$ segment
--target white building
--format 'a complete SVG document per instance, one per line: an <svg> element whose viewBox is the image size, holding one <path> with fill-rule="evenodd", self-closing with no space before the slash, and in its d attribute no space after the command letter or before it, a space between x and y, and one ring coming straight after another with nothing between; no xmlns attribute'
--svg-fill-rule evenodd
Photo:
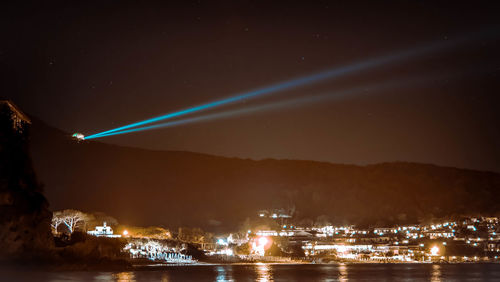
<svg viewBox="0 0 500 282"><path fill-rule="evenodd" d="M101 237L99 236L105 237L118 238L122 236L118 234L113 234L113 231L111 227L106 225L106 222L103 222L103 226L97 226L96 225L95 230L88 231L87 233L94 236Z"/></svg>

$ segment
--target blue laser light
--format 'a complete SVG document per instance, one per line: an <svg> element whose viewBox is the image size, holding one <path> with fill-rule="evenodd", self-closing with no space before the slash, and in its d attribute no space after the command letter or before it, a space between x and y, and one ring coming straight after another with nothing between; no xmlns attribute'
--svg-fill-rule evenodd
<svg viewBox="0 0 500 282"><path fill-rule="evenodd" d="M87 139L92 139L107 136L113 133L121 132L133 128L185 115L237 102L245 99L249 99L265 95L290 89L296 87L303 86L328 79L337 78L341 76L360 71L365 70L379 66L392 62L398 62L399 60L406 59L447 48L466 41L471 38L463 36L455 40L448 40L435 42L421 47L371 59L365 61L361 61L345 66L335 68L311 75L290 80L236 95L223 99L193 107L133 123L84 137ZM486 35L490 35L490 30L474 34L478 37Z"/></svg>
<svg viewBox="0 0 500 282"><path fill-rule="evenodd" d="M401 79L384 83L377 83L377 84L361 86L331 93L303 97L246 108L233 110L190 118L158 124L114 132L101 135L100 137L110 136L156 129L178 126L200 122L232 117L280 108L286 108L303 106L303 105L328 101L337 100L362 94L366 94L403 86L410 84L424 83L429 81L438 79L444 77L439 75L434 74L423 78L413 78ZM445 78L450 78L450 75L446 75Z"/></svg>
<svg viewBox="0 0 500 282"><path fill-rule="evenodd" d="M336 78L354 72L371 68L402 59L411 57L439 49L447 46L451 44L450 42L441 42L414 49L401 52L396 54L384 56L369 60L359 62L346 66L332 69L311 75L283 82L244 93L241 93L231 97L189 108L179 111L155 117L116 128L99 133L87 136L86 139L92 139L107 135L107 134L140 126L180 116L232 103L239 101L256 97L289 89L296 87L303 86L331 78Z"/></svg>

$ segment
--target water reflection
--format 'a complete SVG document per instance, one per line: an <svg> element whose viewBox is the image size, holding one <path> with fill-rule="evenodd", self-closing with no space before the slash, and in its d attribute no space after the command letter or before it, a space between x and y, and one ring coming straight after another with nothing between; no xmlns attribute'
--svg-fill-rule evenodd
<svg viewBox="0 0 500 282"><path fill-rule="evenodd" d="M328 282L339 281L339 274L337 265L329 264L331 265L325 264L321 265L319 265L321 275L318 275L318 279L317 280Z"/></svg>
<svg viewBox="0 0 500 282"><path fill-rule="evenodd" d="M161 282L167 282L169 281L169 277L167 273L162 273L161 280Z"/></svg>
<svg viewBox="0 0 500 282"><path fill-rule="evenodd" d="M128 272L67 271L20 271L16 269L0 270L0 281L31 281L44 282L81 281L137 281L141 282L164 281L222 281L226 280L233 281L271 281L275 280L282 281L343 281L350 280L375 281L500 281L500 264L353 264L319 264L297 265L264 264L246 265L211 265L189 266L175 266Z"/></svg>
<svg viewBox="0 0 500 282"><path fill-rule="evenodd" d="M442 281L441 276L441 265L437 264L433 264L432 266L431 279L432 282L438 282Z"/></svg>
<svg viewBox="0 0 500 282"><path fill-rule="evenodd" d="M134 282L136 281L135 276L136 275L132 272L119 272L121 273L117 273L113 274L113 278L118 282Z"/></svg>
<svg viewBox="0 0 500 282"><path fill-rule="evenodd" d="M346 264L342 263L343 264L340 264L338 268L339 270L339 281L343 282L346 281L347 281L347 268Z"/></svg>
<svg viewBox="0 0 500 282"><path fill-rule="evenodd" d="M257 281L264 282L273 281L272 273L271 272L270 265L262 263L257 263Z"/></svg>
<svg viewBox="0 0 500 282"><path fill-rule="evenodd" d="M232 271L231 266L228 266L227 270L226 267L222 266L217 266L216 270L217 272L216 282L230 281L234 281L233 277L232 276Z"/></svg>
<svg viewBox="0 0 500 282"><path fill-rule="evenodd" d="M107 281L114 280L116 279L114 274L108 273L102 272L104 273L97 273L94 278L94 281ZM56 280L52 280L51 282L57 282L62 281L58 279L54 279ZM68 278L64 278L61 280L71 280Z"/></svg>

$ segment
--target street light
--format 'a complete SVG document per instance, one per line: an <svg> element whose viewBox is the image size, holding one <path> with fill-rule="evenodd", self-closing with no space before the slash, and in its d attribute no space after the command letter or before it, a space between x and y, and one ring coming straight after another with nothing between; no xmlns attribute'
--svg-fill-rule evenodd
<svg viewBox="0 0 500 282"><path fill-rule="evenodd" d="M260 246L264 246L267 245L268 241L269 240L265 237L260 237L258 240L258 242Z"/></svg>
<svg viewBox="0 0 500 282"><path fill-rule="evenodd" d="M437 246L433 246L430 250L431 255L433 256L437 256L439 253L439 248Z"/></svg>

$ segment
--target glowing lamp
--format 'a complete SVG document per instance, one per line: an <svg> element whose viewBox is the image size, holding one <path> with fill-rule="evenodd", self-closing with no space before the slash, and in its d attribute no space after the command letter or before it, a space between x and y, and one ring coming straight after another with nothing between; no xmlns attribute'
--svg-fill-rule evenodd
<svg viewBox="0 0 500 282"><path fill-rule="evenodd" d="M129 232L126 230L123 231L123 236L128 236Z"/></svg>
<svg viewBox="0 0 500 282"><path fill-rule="evenodd" d="M272 241L269 238L265 237L260 237L253 241L253 242L251 246L254 253L258 254L259 255L264 256L266 250L272 245Z"/></svg>
<svg viewBox="0 0 500 282"><path fill-rule="evenodd" d="M258 242L260 246L264 246L267 245L267 244L269 240L265 237L260 237L258 240Z"/></svg>
<svg viewBox="0 0 500 282"><path fill-rule="evenodd" d="M81 141L85 140L85 136L82 134L77 132L73 134L72 137L73 138L79 141Z"/></svg>
<svg viewBox="0 0 500 282"><path fill-rule="evenodd" d="M433 246L430 250L430 253L433 257L434 256L438 255L439 251L439 248L437 246Z"/></svg>

